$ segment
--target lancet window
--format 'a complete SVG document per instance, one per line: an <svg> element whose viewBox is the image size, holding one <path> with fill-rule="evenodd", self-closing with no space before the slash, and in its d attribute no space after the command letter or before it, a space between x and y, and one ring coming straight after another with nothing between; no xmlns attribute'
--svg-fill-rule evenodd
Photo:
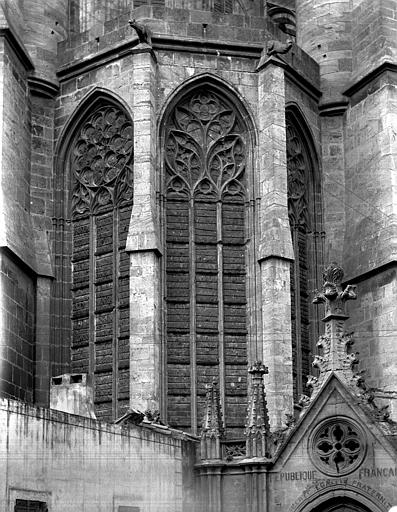
<svg viewBox="0 0 397 512"><path fill-rule="evenodd" d="M289 217L295 260L291 265L291 307L293 364L294 395L296 400L305 391L306 377L312 372L311 367L314 340L316 339L317 320L311 306L311 294L315 286L317 271L322 258L322 242L320 228L321 223L319 182L314 164L314 160L307 136L302 127L302 123L292 111L287 111L286 118L287 144L288 198Z"/></svg>
<svg viewBox="0 0 397 512"><path fill-rule="evenodd" d="M244 124L234 105L216 89L209 86L196 89L182 97L170 113L165 129L165 159L166 235L166 314L168 397L168 411L170 424L195 432L202 418L205 395L205 385L215 378L219 381L222 406L229 431L239 433L244 425L246 394L247 331L246 320L246 184L248 145Z"/></svg>
<svg viewBox="0 0 397 512"><path fill-rule="evenodd" d="M72 226L72 371L88 373L93 381L95 392L94 400L97 417L104 420L111 420L121 415L128 406L129 392L129 262L125 247L131 213L133 196L133 127L130 119L124 111L112 104L98 107L81 121L69 152L69 163L72 180L72 198L71 202Z"/></svg>

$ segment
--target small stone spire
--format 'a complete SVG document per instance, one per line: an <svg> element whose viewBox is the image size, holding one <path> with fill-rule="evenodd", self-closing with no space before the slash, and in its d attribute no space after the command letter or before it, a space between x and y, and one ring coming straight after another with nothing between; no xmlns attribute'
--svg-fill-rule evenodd
<svg viewBox="0 0 397 512"><path fill-rule="evenodd" d="M323 275L323 286L321 291L317 291L313 301L316 304L325 303L325 317L322 319L325 324L325 334L320 337L316 345L322 349L322 355L317 355L314 357L313 366L319 369L320 374L318 378L309 375L307 383L309 387L313 387L312 400L331 371L341 373L350 380L353 376L353 368L358 362L357 354L353 353L348 353L349 348L353 343L352 334L345 334L345 322L350 317L346 314L345 305L346 301L356 299L355 286L349 285L344 289L342 287L342 281L344 273L342 268L335 263L332 263L325 268Z"/></svg>
<svg viewBox="0 0 397 512"><path fill-rule="evenodd" d="M206 385L206 390L205 412L202 425L201 440L201 460L217 459L221 459L222 455L221 446L221 440L224 436L224 429L221 406L216 379L210 384Z"/></svg>
<svg viewBox="0 0 397 512"><path fill-rule="evenodd" d="M310 397L302 395L299 403L303 408L309 405L320 390L330 372L334 372L353 392L376 420L384 422L389 421L388 406L380 407L376 404L374 391L366 385L363 370L357 372L355 368L359 361L357 353L350 351L350 347L354 344L353 333L344 333L345 321L349 318L345 310L345 304L347 300L357 299L354 285L347 285L345 289L342 289L343 269L335 263L331 263L323 272L323 286L321 291L317 291L313 300L314 304L325 303L325 316L322 320L325 324L325 334L318 339L317 346L322 349L322 355L315 355L312 365L320 371L318 378L309 374L306 384L313 389Z"/></svg>
<svg viewBox="0 0 397 512"><path fill-rule="evenodd" d="M268 368L263 365L261 361L257 361L247 370L251 375L251 388L248 406L247 420L245 432L246 440L246 454L248 458L259 457L268 457L268 448L269 430L270 432L268 413L263 379L263 375L268 373Z"/></svg>

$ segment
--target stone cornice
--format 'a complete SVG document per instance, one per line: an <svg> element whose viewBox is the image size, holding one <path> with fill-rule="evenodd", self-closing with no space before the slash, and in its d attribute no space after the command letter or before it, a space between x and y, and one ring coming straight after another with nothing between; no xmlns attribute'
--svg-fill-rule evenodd
<svg viewBox="0 0 397 512"><path fill-rule="evenodd" d="M58 77L61 82L100 67L113 61L121 59L128 55L145 52L151 52L155 59L154 51L174 51L187 53L211 55L221 57L233 57L259 60L264 46L256 44L242 44L217 41L206 41L190 38L179 39L167 36L152 35L152 49L143 45L138 45L136 39L129 40L113 47L62 66L57 73ZM289 64L279 58L271 57L264 62L264 67L272 63L283 68L288 79L316 101L322 96L321 91Z"/></svg>
<svg viewBox="0 0 397 512"><path fill-rule="evenodd" d="M20 61L26 70L27 71L33 71L34 67L33 63L26 48L15 33L10 26L6 27L0 27L0 37L3 37L8 43L18 57Z"/></svg>
<svg viewBox="0 0 397 512"><path fill-rule="evenodd" d="M96 68L100 67L115 60L118 60L128 55L136 53L151 52L156 59L153 50L159 51L174 51L212 55L223 56L227 57L231 56L248 58L253 59L259 59L263 47L256 45L243 45L213 41L205 41L187 38L183 39L178 39L170 37L152 35L152 49L146 45L139 45L136 39L130 40L108 49L102 51L65 65L58 70L57 74L60 81L64 81Z"/></svg>
<svg viewBox="0 0 397 512"><path fill-rule="evenodd" d="M383 62L380 66L376 68L356 82L347 89L345 90L343 94L349 97L351 97L356 94L383 74L387 72L397 73L397 64L390 62Z"/></svg>
<svg viewBox="0 0 397 512"><path fill-rule="evenodd" d="M350 276L342 282L343 286L345 286L348 284L353 284L361 282L371 278L381 273L397 267L397 260L393 260L377 266L364 272L354 275Z"/></svg>

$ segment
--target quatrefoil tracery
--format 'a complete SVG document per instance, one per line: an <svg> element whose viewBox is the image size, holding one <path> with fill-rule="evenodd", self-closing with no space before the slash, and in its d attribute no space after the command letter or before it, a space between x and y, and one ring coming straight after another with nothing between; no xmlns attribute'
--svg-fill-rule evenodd
<svg viewBox="0 0 397 512"><path fill-rule="evenodd" d="M365 451L364 435L359 427L348 420L340 418L326 422L316 429L312 437L311 446L311 458L318 469L322 472L329 475L342 475L347 474L355 470L361 463L365 455Z"/></svg>

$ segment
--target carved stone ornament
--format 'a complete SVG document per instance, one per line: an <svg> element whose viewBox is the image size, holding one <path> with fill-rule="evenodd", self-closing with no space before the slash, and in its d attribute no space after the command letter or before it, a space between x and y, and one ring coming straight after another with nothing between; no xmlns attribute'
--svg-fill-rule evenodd
<svg viewBox="0 0 397 512"><path fill-rule="evenodd" d="M321 354L315 354L312 366L318 369L320 373L319 377L316 381L310 378L310 386L313 388L314 396L324 380L325 373L332 371L340 371L345 373L347 379L352 377L351 371L358 362L357 354L348 352L353 344L353 333L345 333L344 328L345 321L348 317L345 311L345 301L356 298L356 294L353 286L349 285L343 291L342 287L343 271L341 267L335 263L331 263L323 272L323 277L324 281L322 290L316 292L313 303L325 303L326 307L326 315L323 320L325 323L325 334L320 336L316 346L321 350Z"/></svg>
<svg viewBox="0 0 397 512"><path fill-rule="evenodd" d="M210 384L206 384L206 390L205 411L202 424L201 439L201 459L205 460L214 459L220 459L222 455L221 445L220 441L224 436L225 431L223 421L221 405L217 381L215 380Z"/></svg>
<svg viewBox="0 0 397 512"><path fill-rule="evenodd" d="M245 441L236 441L232 442L223 442L223 453L226 460L230 461L237 458L242 458L246 456L246 445Z"/></svg>
<svg viewBox="0 0 397 512"><path fill-rule="evenodd" d="M366 454L366 438L362 429L356 424L346 418L332 418L320 424L314 431L312 435L309 439L309 452L312 462L321 473L331 476L342 476L350 473L354 471L360 466L364 459Z"/></svg>
<svg viewBox="0 0 397 512"><path fill-rule="evenodd" d="M247 457L268 457L268 442L270 430L266 398L263 380L263 375L268 373L268 368L263 365L261 361L256 361L248 370L252 377L252 381L248 407L247 419L245 431L246 441L246 447Z"/></svg>
<svg viewBox="0 0 397 512"><path fill-rule="evenodd" d="M103 211L131 202L133 193L133 172L132 168L133 154L133 127L131 122L122 111L112 106L106 106L98 109L86 120L81 128L71 153L71 167L74 178L74 183L72 201L72 211L74 216Z"/></svg>
<svg viewBox="0 0 397 512"><path fill-rule="evenodd" d="M344 273L342 268L337 263L332 263L327 267L326 267L323 273L323 279L324 281L322 291L317 292L312 302L316 304L325 303L326 309L326 316L332 314L345 315L345 301L357 298L354 285L347 285L343 291L342 286L342 281Z"/></svg>
<svg viewBox="0 0 397 512"><path fill-rule="evenodd" d="M130 21L129 19L129 24L135 31L137 35L139 40L139 44L145 44L151 46L152 46L151 33L151 32L148 26L142 23L140 23L136 20L135 19L131 19Z"/></svg>
<svg viewBox="0 0 397 512"><path fill-rule="evenodd" d="M245 197L245 187L243 181L246 163L246 145L241 135L243 129L235 111L216 93L202 89L177 106L166 137L166 152L165 156L167 179L166 184L168 196L181 197L206 196L221 199L227 195Z"/></svg>
<svg viewBox="0 0 397 512"><path fill-rule="evenodd" d="M202 437L215 437L219 438L223 436L224 432L222 413L219 394L218 385L215 380L210 384L206 386L206 390L205 413L202 426Z"/></svg>
<svg viewBox="0 0 397 512"><path fill-rule="evenodd" d="M293 43L293 42L290 38L286 43L275 40L269 40L267 44L267 55L272 56L270 55L284 54L288 53L292 47Z"/></svg>

